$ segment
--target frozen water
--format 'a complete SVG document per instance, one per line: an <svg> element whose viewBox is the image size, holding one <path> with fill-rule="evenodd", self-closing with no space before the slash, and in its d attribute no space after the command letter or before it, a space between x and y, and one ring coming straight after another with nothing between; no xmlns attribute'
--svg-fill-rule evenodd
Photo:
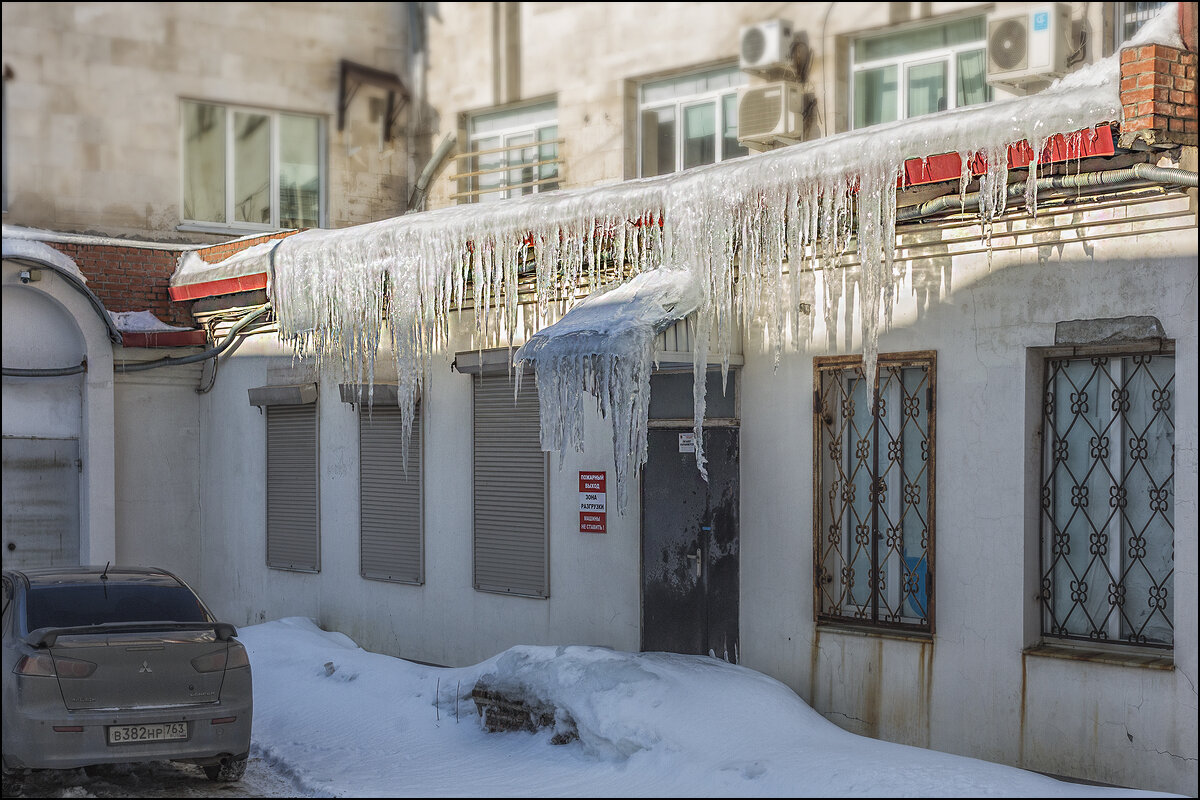
<svg viewBox="0 0 1200 800"><path fill-rule="evenodd" d="M613 422L619 498L644 459L650 352L655 326L694 304L695 427L698 469L705 472L701 430L704 411L704 375L711 351L726 371L734 333L742 320L760 324L777 358L789 333L800 347L813 329L801 309L822 306L828 323L837 304L830 271L856 250L860 269L848 279L856 282L866 383L873 386L879 329L891 318L897 187L907 159L957 152L963 160L962 192L970 181L968 159L984 159L979 212L987 240L991 221L1006 210L1009 146L1028 141L1035 154L1024 201L1036 210L1036 159L1050 136L1083 137L1098 125L1121 120L1118 55L1080 69L1038 94L886 124L673 174L607 186L530 195L496 204L457 206L340 230L310 230L285 239L275 251L270 292L283 338L300 354L338 361L346 375L371 384L380 343L387 337L400 379L400 403L407 430L411 425L414 403L435 348L446 343L450 312L471 307L481 343L518 340L519 295L533 292L535 324L545 325L561 304L571 304L579 286L594 292L631 280L626 293L607 292L577 307L583 319L546 332L517 355L537 364L543 448L582 448L581 393L590 392ZM1174 31L1173 3L1146 27L1161 39ZM816 270L827 280L804 280ZM633 305L619 312L622 299Z"/></svg>

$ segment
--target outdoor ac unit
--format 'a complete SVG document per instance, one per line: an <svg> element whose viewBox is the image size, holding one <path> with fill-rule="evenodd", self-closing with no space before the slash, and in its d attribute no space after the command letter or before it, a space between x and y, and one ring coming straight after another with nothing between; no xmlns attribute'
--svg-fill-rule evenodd
<svg viewBox="0 0 1200 800"><path fill-rule="evenodd" d="M987 16L987 83L1022 94L1042 88L1067 72L1068 40L1071 30L1070 8L1066 3L1049 3L1027 6L1015 11L993 12Z"/></svg>
<svg viewBox="0 0 1200 800"><path fill-rule="evenodd" d="M773 143L781 140L785 142L802 140L804 128L803 110L804 96L799 84L788 81L779 81L760 85L740 88L738 94L738 137L741 142Z"/></svg>
<svg viewBox="0 0 1200 800"><path fill-rule="evenodd" d="M785 20L770 20L742 27L740 37L740 68L749 71L764 71L792 66L791 53L793 42L793 33L791 23Z"/></svg>

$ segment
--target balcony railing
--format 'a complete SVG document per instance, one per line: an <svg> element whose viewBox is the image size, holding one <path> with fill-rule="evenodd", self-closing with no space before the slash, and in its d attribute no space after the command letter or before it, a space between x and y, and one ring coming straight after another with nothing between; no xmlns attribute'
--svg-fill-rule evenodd
<svg viewBox="0 0 1200 800"><path fill-rule="evenodd" d="M559 188L563 181L564 160L561 156L562 137L538 141L517 143L495 148L465 152L455 156L458 171L448 177L456 187L449 199L458 203L489 202Z"/></svg>

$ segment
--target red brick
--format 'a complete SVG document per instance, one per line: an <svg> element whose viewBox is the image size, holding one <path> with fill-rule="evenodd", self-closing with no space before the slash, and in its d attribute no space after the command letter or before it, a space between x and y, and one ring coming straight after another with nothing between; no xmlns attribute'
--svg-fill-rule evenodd
<svg viewBox="0 0 1200 800"><path fill-rule="evenodd" d="M1170 74L1179 77L1187 77L1188 73L1188 68L1181 64L1172 64L1168 66Z"/></svg>
<svg viewBox="0 0 1200 800"><path fill-rule="evenodd" d="M1175 77L1173 79L1173 87L1181 91L1188 92L1195 90L1195 78Z"/></svg>
<svg viewBox="0 0 1200 800"><path fill-rule="evenodd" d="M1127 64L1137 60L1138 56L1137 48L1122 48L1120 55L1120 62L1123 68L1125 64Z"/></svg>
<svg viewBox="0 0 1200 800"><path fill-rule="evenodd" d="M1141 103L1147 101L1164 101L1169 99L1170 90L1165 86L1152 86L1150 87L1140 88L1122 95L1121 99L1123 104Z"/></svg>
<svg viewBox="0 0 1200 800"><path fill-rule="evenodd" d="M1121 126L1122 132L1133 132L1147 130L1151 130L1155 128L1154 121L1152 117L1134 117L1125 120Z"/></svg>
<svg viewBox="0 0 1200 800"><path fill-rule="evenodd" d="M1197 65L1197 54L1194 52L1183 52L1180 57L1180 61L1183 65L1193 67Z"/></svg>

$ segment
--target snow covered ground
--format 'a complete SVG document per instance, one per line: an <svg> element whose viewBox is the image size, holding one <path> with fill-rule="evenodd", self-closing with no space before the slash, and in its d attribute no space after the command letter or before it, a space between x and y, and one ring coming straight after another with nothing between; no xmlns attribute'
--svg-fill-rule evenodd
<svg viewBox="0 0 1200 800"><path fill-rule="evenodd" d="M318 796L1021 796L1039 797L1156 795L1061 782L1041 775L984 761L874 740L845 732L813 710L788 687L760 673L711 658L657 653L628 653L593 647L514 647L482 663L463 668L434 668L363 650L344 634L322 631L310 619L294 617L242 628L239 637L250 651L255 691L254 756L292 782L296 793ZM535 732L486 733L470 695L479 678L531 703L558 708L558 723ZM550 739L573 730L578 738L557 746Z"/></svg>

